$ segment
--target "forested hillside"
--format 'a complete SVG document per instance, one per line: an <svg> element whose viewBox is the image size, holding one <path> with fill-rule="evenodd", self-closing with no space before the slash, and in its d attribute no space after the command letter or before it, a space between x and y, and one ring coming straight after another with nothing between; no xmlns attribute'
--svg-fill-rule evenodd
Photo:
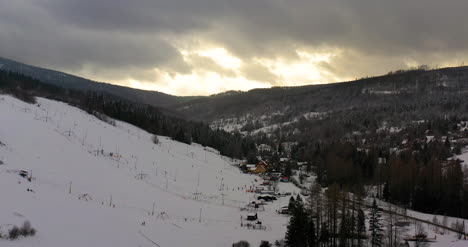
<svg viewBox="0 0 468 247"><path fill-rule="evenodd" d="M65 102L82 109L101 118L109 117L128 122L144 129L153 134L169 136L175 140L186 143L196 142L200 144L218 149L224 155L237 158L241 158L246 156L251 152L255 152L255 144L248 138L243 137L239 134L226 132L221 130L213 130L205 123L198 121L187 121L182 118L176 116L166 110L145 104L138 103L116 96L112 94L99 91L91 91L85 92L76 90L66 89L56 86L44 83L38 80L19 74L11 72L0 71L0 90L4 92L9 93L27 102L35 102L35 96L39 96Z"/></svg>
<svg viewBox="0 0 468 247"><path fill-rule="evenodd" d="M336 183L342 189L354 191L377 186L371 195L406 207L425 212L468 217L468 185L462 162L455 157L463 152L468 143L468 67L433 70L421 69L392 72L384 76L331 85L264 89L226 96L215 96L205 99L198 99L196 103L179 108L179 112L202 118L213 119L211 126L215 129L220 128L255 138L261 156L287 175L298 173L311 173L317 175L317 182L326 187Z"/></svg>
<svg viewBox="0 0 468 247"><path fill-rule="evenodd" d="M430 70L425 67L411 70L390 72L386 75L361 79L354 81L322 85L313 85L297 87L276 87L269 89L256 89L246 92L241 92L226 94L219 94L189 101L171 107L190 118L211 121L223 119L244 117L250 115L258 118L262 116L276 113L282 117L272 119L269 123L284 122L307 113L323 113L362 108L371 109L378 107L393 107L393 111L398 111L400 107L423 105L429 103L438 103L450 94L455 92L459 95L468 93L468 67L461 67ZM430 114L424 111L415 113L425 115ZM446 102L442 101L443 106L449 107ZM405 111L418 110L409 108Z"/></svg>
<svg viewBox="0 0 468 247"><path fill-rule="evenodd" d="M57 86L66 89L71 89L85 92L88 91L92 91L104 93L109 93L127 100L139 103L147 104L158 107L171 105L194 99L195 97L180 97L154 91L150 91L120 86L102 82L98 82L76 76L53 70L33 66L21 63L0 57L0 70L13 72L25 75L39 80L44 83Z"/></svg>

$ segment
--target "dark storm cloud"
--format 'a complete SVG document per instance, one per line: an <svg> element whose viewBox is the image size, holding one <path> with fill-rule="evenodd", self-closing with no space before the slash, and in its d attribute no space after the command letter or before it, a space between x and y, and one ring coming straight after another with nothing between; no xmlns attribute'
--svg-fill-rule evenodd
<svg viewBox="0 0 468 247"><path fill-rule="evenodd" d="M407 63L445 64L463 61L468 57L468 32L464 31L468 18L465 13L468 8L468 1L462 0L311 0L83 0L7 0L0 3L0 55L26 62L66 70L71 72L91 68L97 74L108 74L152 80L153 73L147 71L156 67L174 73L190 73L194 66L206 65L208 69L222 70L209 61L198 58L195 65L185 61L172 42L174 38L193 37L224 47L231 53L245 61L251 61L255 58L267 58L298 59L295 49L337 49L343 52L320 67L339 77L358 77L404 67ZM242 74L255 79L274 82L277 78L264 67L257 64L257 68L243 68Z"/></svg>
<svg viewBox="0 0 468 247"><path fill-rule="evenodd" d="M251 80L260 81L266 81L272 84L273 85L277 85L281 84L281 82L279 78L272 73L269 69L264 66L260 64L255 62L252 62L248 64L243 66L242 72L244 77Z"/></svg>
<svg viewBox="0 0 468 247"><path fill-rule="evenodd" d="M181 54L170 44L159 37L157 32L141 32L137 34L130 33L132 30L113 28L109 29L101 28L89 28L68 21L73 20L73 15L80 15L78 6L70 5L70 9L63 9L63 13L51 7L51 1L21 1L9 3L0 8L0 55L26 62L72 70L78 70L84 66L93 67L94 71L105 70L120 70L130 68L148 69L158 67L174 70L184 73L190 71L190 67L183 62ZM85 14L81 17L88 22L92 22L91 16ZM57 5L62 4L67 1L57 1ZM116 21L122 18L116 16ZM98 19L95 24L100 24Z"/></svg>
<svg viewBox="0 0 468 247"><path fill-rule="evenodd" d="M266 1L262 4L257 5L253 4L243 11L238 0L238 16L225 24L232 33L228 33L223 36L222 31L216 33L216 37L220 37L233 50L239 52L244 56L252 54L278 54L291 51L286 48L302 45L313 47L330 46L358 50L370 55L404 55L422 52L426 53L443 52L456 50L465 52L468 46L468 32L464 32L464 24L468 19L465 11L468 7L468 1L454 0L443 1L435 0L415 0L411 1L395 0L391 1L377 0L295 0L291 1ZM286 53L289 57L294 55Z"/></svg>

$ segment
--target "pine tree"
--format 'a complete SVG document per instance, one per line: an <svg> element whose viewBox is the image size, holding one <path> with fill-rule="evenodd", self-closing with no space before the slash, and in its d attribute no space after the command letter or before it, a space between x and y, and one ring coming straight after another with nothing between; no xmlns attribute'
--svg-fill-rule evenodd
<svg viewBox="0 0 468 247"><path fill-rule="evenodd" d="M283 174L286 177L290 177L292 174L292 168L290 163L287 163L284 169Z"/></svg>
<svg viewBox="0 0 468 247"><path fill-rule="evenodd" d="M361 209L358 210L357 223L358 247L361 247L362 245L362 235L365 234L366 230L365 219L365 215L363 210Z"/></svg>
<svg viewBox="0 0 468 247"><path fill-rule="evenodd" d="M245 241L246 240L242 240L238 242L232 244L232 247L250 247L250 246L249 242Z"/></svg>
<svg viewBox="0 0 468 247"><path fill-rule="evenodd" d="M302 204L297 204L294 209L292 217L290 218L285 237L287 247L307 247L307 230L308 218L303 208Z"/></svg>
<svg viewBox="0 0 468 247"><path fill-rule="evenodd" d="M339 234L339 245L340 247L344 247L347 246L347 239L349 231L349 222L346 207L347 207L346 203L347 199L346 194L345 192L343 195L342 201L341 214L341 218Z"/></svg>
<svg viewBox="0 0 468 247"><path fill-rule="evenodd" d="M329 240L330 236L329 230L328 229L328 225L326 223L322 223L320 235L319 240L322 243L326 243L328 245Z"/></svg>
<svg viewBox="0 0 468 247"><path fill-rule="evenodd" d="M291 213L295 210L296 204L296 202L293 196L291 196L289 201L288 208L289 212Z"/></svg>
<svg viewBox="0 0 468 247"><path fill-rule="evenodd" d="M303 200L301 196L300 195L299 193L296 197L296 203L299 204L299 203L303 205Z"/></svg>
<svg viewBox="0 0 468 247"><path fill-rule="evenodd" d="M348 240L350 240L350 244L349 242L348 245L353 246L355 246L356 228L356 218L354 214L354 210L351 210L351 213L348 213L349 216L348 221Z"/></svg>
<svg viewBox="0 0 468 247"><path fill-rule="evenodd" d="M310 196L307 200L307 204L309 208L309 212L307 213L312 216L311 217L315 218L315 223L314 225L316 229L315 235L318 237L320 234L321 217L322 209L322 198L321 193L322 189L320 185L316 182L316 183L312 184L310 190Z"/></svg>
<svg viewBox="0 0 468 247"><path fill-rule="evenodd" d="M327 198L328 216L329 229L329 233L332 238L331 237L332 246L337 246L338 227L339 201L342 195L339 189L339 186L335 183L328 188L325 193Z"/></svg>
<svg viewBox="0 0 468 247"><path fill-rule="evenodd" d="M382 226L380 221L381 219L381 215L377 206L375 198L374 198L370 214L369 225L369 230L371 233L371 246L373 247L377 247L382 246L383 232Z"/></svg>
<svg viewBox="0 0 468 247"><path fill-rule="evenodd" d="M339 246L341 247L345 247L347 246L346 242L347 243L348 225L347 219L345 215L343 215L341 219L339 231L338 235L339 239Z"/></svg>
<svg viewBox="0 0 468 247"><path fill-rule="evenodd" d="M317 241L315 230L314 222L312 218L311 218L308 225L307 238L307 242L309 247L315 247L316 245L316 239Z"/></svg>
<svg viewBox="0 0 468 247"><path fill-rule="evenodd" d="M384 184L383 193L383 198L386 202L387 201L390 199L390 195L389 184L388 182Z"/></svg>
<svg viewBox="0 0 468 247"><path fill-rule="evenodd" d="M260 246L258 247L272 247L272 243L271 245L269 241L262 240Z"/></svg>

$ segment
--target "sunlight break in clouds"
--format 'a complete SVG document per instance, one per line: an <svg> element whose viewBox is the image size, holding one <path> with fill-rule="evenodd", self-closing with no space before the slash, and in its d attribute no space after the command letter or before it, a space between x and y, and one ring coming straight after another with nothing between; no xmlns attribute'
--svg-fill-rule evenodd
<svg viewBox="0 0 468 247"><path fill-rule="evenodd" d="M197 54L201 56L208 57L221 66L226 68L229 69L239 69L242 65L242 60L229 54L227 50L223 48L214 48L212 49L206 50L196 51Z"/></svg>
<svg viewBox="0 0 468 247"><path fill-rule="evenodd" d="M159 71L160 79L159 77L160 82L156 83L152 82L142 82L134 80L128 80L128 86L148 90L154 90L170 94L183 96L196 95L209 95L230 90L241 90L245 91L254 88L266 88L271 86L269 84L255 81L248 80L242 77L225 77L217 73L209 72L186 74L181 74L171 75L168 73L163 71Z"/></svg>
<svg viewBox="0 0 468 247"><path fill-rule="evenodd" d="M277 82L265 80L257 80L247 77L243 74L242 70L251 65L236 57L224 48L220 47L212 47L208 48L191 50L179 50L183 57L185 62L191 65L192 69L189 74L172 73L156 68L154 70L157 77L154 81L145 81L130 79L120 84L147 90L154 90L177 95L208 95L231 90L239 90L246 91L255 88L268 88L272 86L294 86L334 82L343 78L337 78L321 69L321 63L329 63L332 58L338 56L339 51L331 50L324 52L312 52L304 49L295 51L297 55L297 59L277 58L279 59L261 58L254 58L253 63L263 67L270 73L277 78ZM218 68L206 64L198 64L195 58L203 57L214 64L221 66Z"/></svg>

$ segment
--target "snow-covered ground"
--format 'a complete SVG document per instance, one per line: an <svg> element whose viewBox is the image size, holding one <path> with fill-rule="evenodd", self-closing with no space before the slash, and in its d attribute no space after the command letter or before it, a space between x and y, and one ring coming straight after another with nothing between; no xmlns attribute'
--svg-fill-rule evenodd
<svg viewBox="0 0 468 247"><path fill-rule="evenodd" d="M70 246L230 246L234 241L247 240L255 247L263 240L273 241L283 238L288 218L277 214L275 210L287 204L289 197L265 206L266 210L257 214L267 230L249 230L241 226L240 218L247 214L238 210L255 196L245 190L254 184L258 177L240 173L236 167L232 166L229 159L208 151L198 144L188 145L176 142L164 137L159 137L160 144L153 144L150 134L129 124L117 121L114 127L78 109L63 103L40 98L37 105L28 104L6 95L0 95L0 140L4 145L0 145L0 181L0 233L5 235L13 224L20 226L25 220L29 220L38 233L34 236L13 241L0 239L0 246L32 246L41 247ZM21 169L33 174L31 183L17 174ZM297 192L297 188L281 185L282 192Z"/></svg>
<svg viewBox="0 0 468 247"><path fill-rule="evenodd" d="M466 148L463 153L461 155L457 156L457 158L463 161L462 164L463 166L468 167L468 151Z"/></svg>
<svg viewBox="0 0 468 247"><path fill-rule="evenodd" d="M426 223L421 223L421 226L431 242L426 246L431 247L464 247L468 246L468 240L459 240L456 233L433 226ZM463 219L452 217L448 217L440 215L435 215L423 213L411 210L406 210L406 215L424 221L433 222L435 216L439 225L444 225L444 217L445 219L445 225L452 228L456 222L461 223L465 220L465 232L468 232L468 221ZM399 221L406 221L410 223L409 227L399 228L402 239L414 236L416 231L416 221L410 218L405 220L403 217L397 217ZM404 213L403 209L389 203L377 200L377 203L381 208L395 212ZM383 215L382 222L385 229L386 226L386 222L388 214L384 213ZM368 197L367 203L370 204L372 200ZM409 242L411 246L414 246L414 242Z"/></svg>
<svg viewBox="0 0 468 247"><path fill-rule="evenodd" d="M464 178L465 184L468 184L468 151L465 147L465 149L461 155L457 156L457 159L460 159L462 162L462 168L465 176Z"/></svg>

